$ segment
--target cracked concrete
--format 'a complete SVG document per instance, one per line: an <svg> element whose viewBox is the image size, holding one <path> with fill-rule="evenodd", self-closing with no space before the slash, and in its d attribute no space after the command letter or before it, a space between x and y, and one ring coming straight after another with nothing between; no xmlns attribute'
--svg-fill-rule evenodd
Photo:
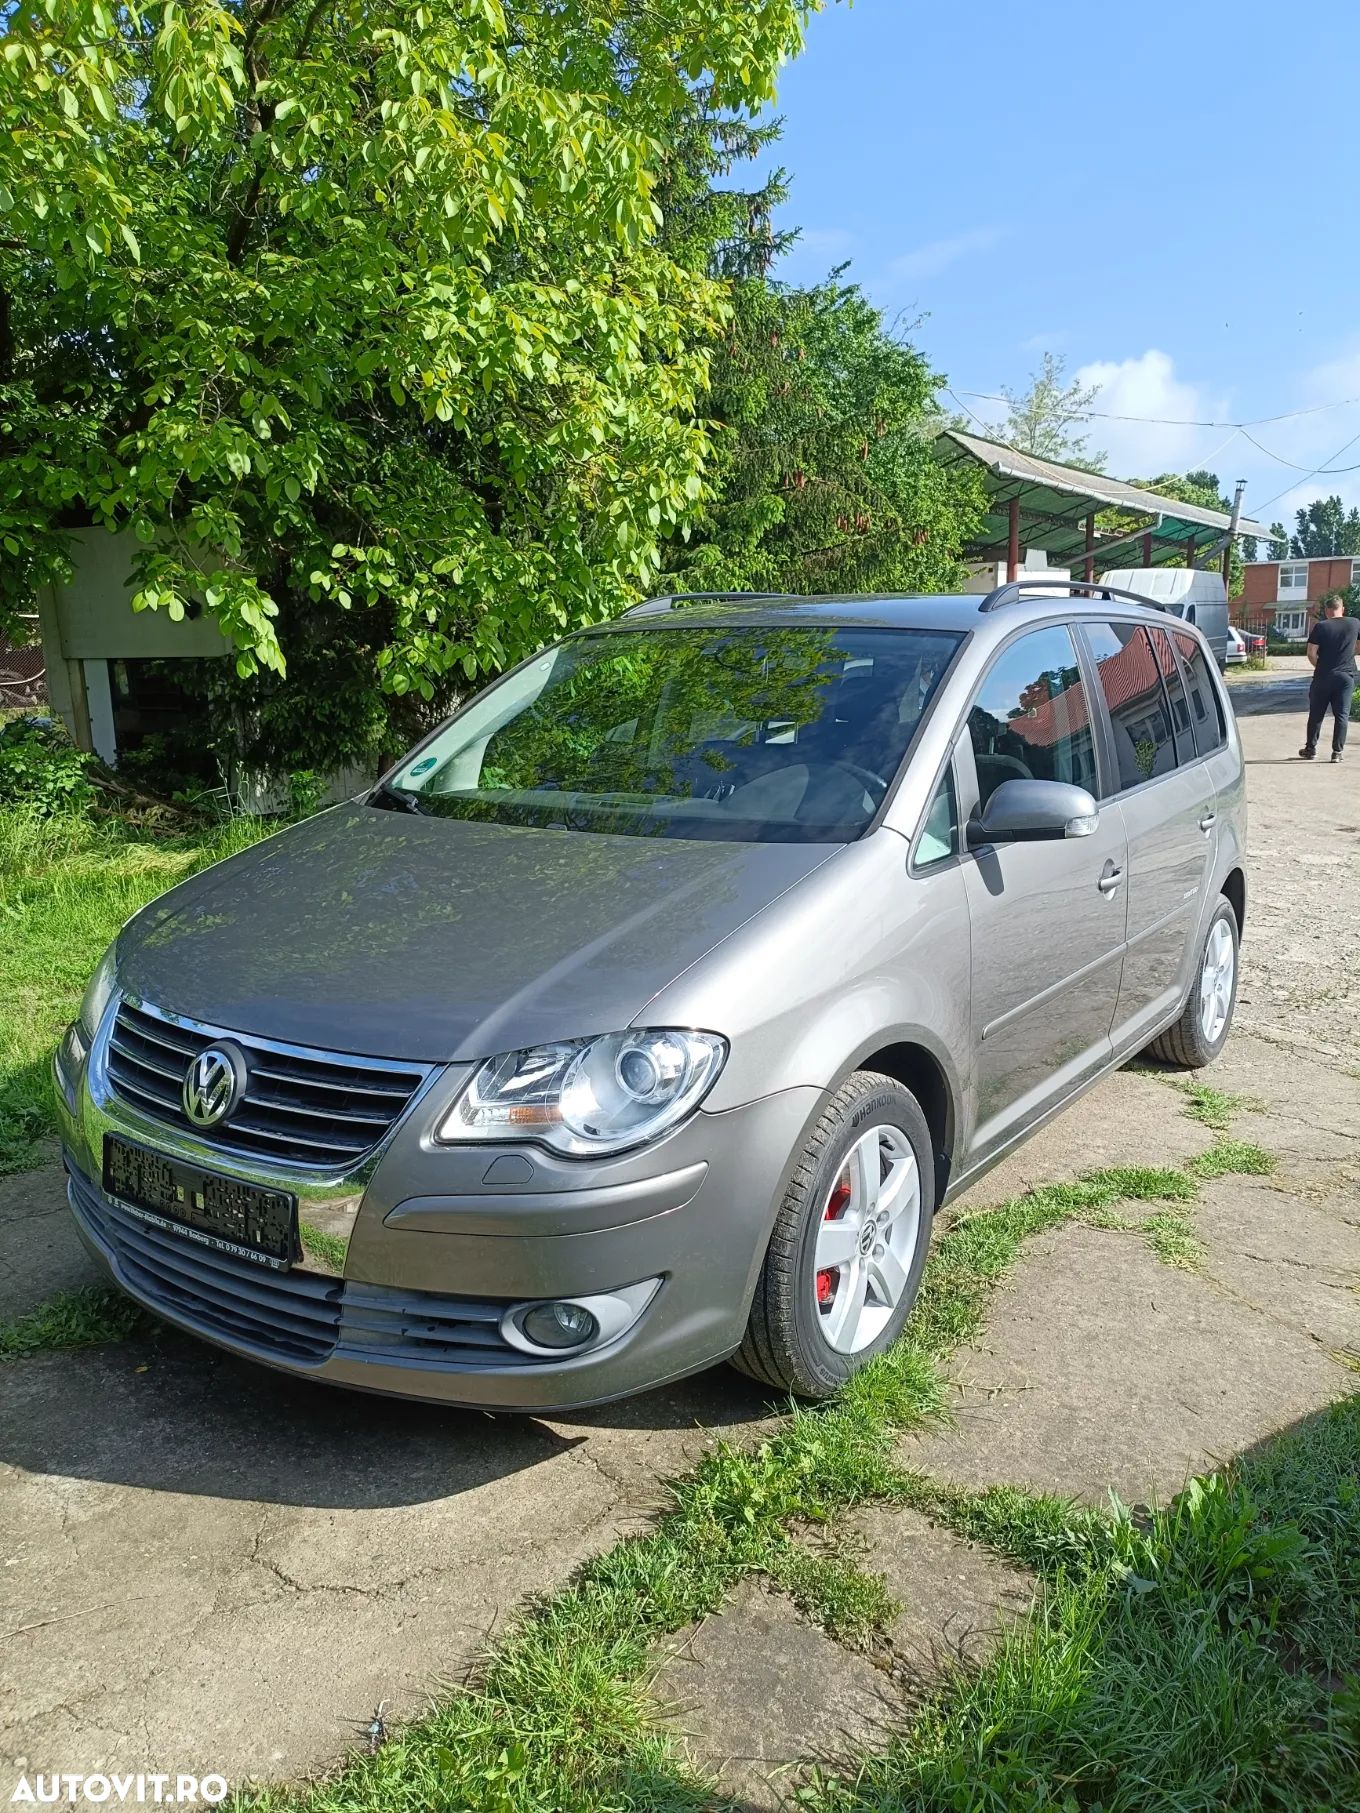
<svg viewBox="0 0 1360 1813"><path fill-rule="evenodd" d="M681 1732L697 1766L716 1780L722 1793L752 1812L778 1806L794 1783L793 1771L812 1760L832 1767L849 1763L856 1753L885 1746L901 1710L890 1676L868 1656L847 1651L799 1616L789 1600L754 1580L740 1586L720 1613L670 1640L660 1658L652 1693L666 1718Z"/></svg>
<svg viewBox="0 0 1360 1813"><path fill-rule="evenodd" d="M29 1769L210 1768L240 1778L294 1778L334 1764L382 1699L398 1718L469 1669L507 1613L647 1517L663 1500L662 1480L690 1463L711 1431L741 1440L765 1424L761 1395L727 1370L606 1410L563 1419L496 1418L342 1394L266 1372L164 1330L113 1348L34 1357L6 1369L0 1413L0 1516L8 1536L1 1583L0 1792L9 1793L19 1756ZM1070 1226L1036 1241L995 1303L985 1339L956 1366L960 1427L912 1446L915 1462L979 1484L1011 1478L1100 1498L1111 1484L1131 1498L1176 1488L1187 1469L1225 1456L1355 1385L1334 1355L1360 1346L1360 1083L1352 1046L1359 986L1344 934L1360 913L1359 840L1350 773L1281 762L1298 740L1294 717L1247 720L1254 873L1239 1030L1207 1081L1260 1100L1232 1129L1280 1154L1278 1175L1209 1183L1192 1215L1207 1252L1198 1274L1168 1271L1137 1236ZM728 1741L767 1762L881 1737L883 1702L899 1718L901 1674L843 1652L753 1588L719 1622L735 1655L731 1712L747 1727ZM964 1206L996 1202L1033 1184L1120 1162L1182 1162L1213 1142L1162 1077L1127 1071L1107 1081L983 1182ZM952 1611L967 1610L967 1657L975 1658L1017 1584L973 1572L973 1562L906 1520L874 1526L867 1557L950 1646ZM51 1168L0 1182L0 1284L8 1313L91 1276L65 1219L59 1176Z"/></svg>

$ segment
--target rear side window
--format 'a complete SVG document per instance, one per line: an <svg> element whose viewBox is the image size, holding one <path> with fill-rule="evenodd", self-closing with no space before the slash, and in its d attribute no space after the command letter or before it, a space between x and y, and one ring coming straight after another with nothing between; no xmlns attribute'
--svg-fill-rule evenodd
<svg viewBox="0 0 1360 1813"><path fill-rule="evenodd" d="M1124 791L1174 770L1178 760L1170 704L1151 639L1145 627L1133 624L1092 623L1086 627L1113 729L1118 791Z"/></svg>
<svg viewBox="0 0 1360 1813"><path fill-rule="evenodd" d="M1095 793L1097 783L1091 714L1070 631L1064 626L1052 626L1023 636L996 659L969 714L968 729L976 764L981 810L997 786L1010 779L1042 779L1069 782Z"/></svg>
<svg viewBox="0 0 1360 1813"><path fill-rule="evenodd" d="M1186 674L1189 710L1199 755L1204 757L1223 747L1226 741L1226 726L1217 688L1210 676L1205 651L1196 639L1182 632L1173 632L1173 640Z"/></svg>
<svg viewBox="0 0 1360 1813"><path fill-rule="evenodd" d="M1180 668L1173 653L1169 633L1159 628L1151 628L1148 632L1151 637L1170 706L1179 761L1185 763L1195 759L1196 745L1190 721L1190 710Z"/></svg>

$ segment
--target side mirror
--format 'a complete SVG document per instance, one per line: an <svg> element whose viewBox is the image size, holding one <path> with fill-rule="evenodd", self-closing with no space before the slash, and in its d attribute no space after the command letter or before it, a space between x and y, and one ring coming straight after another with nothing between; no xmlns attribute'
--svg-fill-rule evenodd
<svg viewBox="0 0 1360 1813"><path fill-rule="evenodd" d="M1059 840L1091 835L1098 827L1099 813L1095 799L1084 789L1064 782L1016 779L1003 782L992 792L982 816L971 819L965 828L968 847L974 849L998 843Z"/></svg>

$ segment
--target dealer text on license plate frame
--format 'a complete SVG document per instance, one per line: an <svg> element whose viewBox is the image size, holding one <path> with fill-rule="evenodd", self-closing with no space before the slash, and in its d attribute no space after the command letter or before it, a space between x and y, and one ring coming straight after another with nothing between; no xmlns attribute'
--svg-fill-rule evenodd
<svg viewBox="0 0 1360 1813"><path fill-rule="evenodd" d="M213 1172L106 1133L104 1145L103 1185L106 1193L127 1210L145 1221L190 1238L198 1243L278 1271L285 1271L299 1258L297 1200L294 1195Z"/></svg>

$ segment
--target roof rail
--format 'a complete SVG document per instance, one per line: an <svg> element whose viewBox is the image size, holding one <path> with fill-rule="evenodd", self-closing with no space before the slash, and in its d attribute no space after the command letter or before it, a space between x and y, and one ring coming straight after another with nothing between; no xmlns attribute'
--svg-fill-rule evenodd
<svg viewBox="0 0 1360 1813"><path fill-rule="evenodd" d="M692 603L715 602L743 602L770 601L790 596L784 593L741 591L704 591L663 594L648 599L624 612L625 617L658 614Z"/></svg>
<svg viewBox="0 0 1360 1813"><path fill-rule="evenodd" d="M1082 582L1036 575L1032 578L1012 581L997 587L983 598L979 607L980 612L987 613L1021 598L1029 591L1038 588L1050 589L1078 595L1095 597L1105 601L1124 600L1154 609L1165 608L1157 600L1130 591L1096 582Z"/></svg>

